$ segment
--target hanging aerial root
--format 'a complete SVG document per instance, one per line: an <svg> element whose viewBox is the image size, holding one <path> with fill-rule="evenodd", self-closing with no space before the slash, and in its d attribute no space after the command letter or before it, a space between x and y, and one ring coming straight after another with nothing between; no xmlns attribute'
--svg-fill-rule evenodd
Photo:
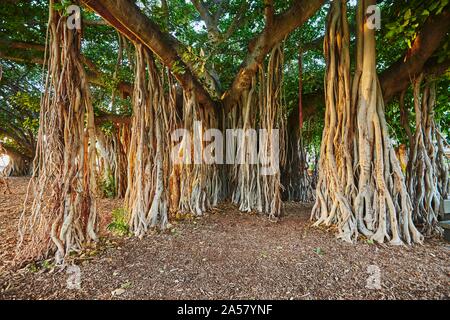
<svg viewBox="0 0 450 320"><path fill-rule="evenodd" d="M298 96L299 100L298 109L299 117L293 121L299 121L298 125L292 122L287 125L286 140L286 160L285 164L282 168L281 180L284 187L283 196L283 200L289 201L310 202L314 202L315 196L313 185L316 183L316 175L309 173L307 157L308 155L305 144L304 135L305 128L303 116L303 102L302 98L303 92L303 70L302 53L300 49L298 62L299 66L299 89Z"/></svg>
<svg viewBox="0 0 450 320"><path fill-rule="evenodd" d="M97 240L96 232L97 226L95 194L96 183L95 174L95 133L94 116L87 79L80 59L81 33L77 30L67 28L67 17L62 16L53 8L54 2L50 1L48 69L44 93L41 99L40 124L33 174L29 187L27 197L33 196L33 202L30 213L25 206L19 222L19 238L16 261L20 262L30 259L43 258L56 251L56 262L60 264L68 253L82 249L85 243Z"/></svg>
<svg viewBox="0 0 450 320"><path fill-rule="evenodd" d="M168 221L167 214L168 210L167 199L167 179L169 172L167 167L164 175L163 158L163 147L169 144L164 134L171 131L163 113L167 110L164 94L161 74L156 65L151 53L142 44L136 44L135 86L133 96L133 109L132 132L128 156L128 180L125 198L125 206L128 210L131 231L137 236L142 237L149 227L159 226L164 229Z"/></svg>
<svg viewBox="0 0 450 320"><path fill-rule="evenodd" d="M193 92L184 91L182 122L178 121L176 111L176 87L170 75L167 76L167 87L164 81L165 77L164 72L159 69L148 49L136 43L136 57L135 86L133 96L133 109L132 132L128 156L128 179L125 203L129 216L130 228L135 235L141 237L152 227L167 228L169 217L176 217L178 213L182 214L201 215L207 210L216 205L220 199L221 181L217 165L207 165L201 161L194 161L194 143L192 139L198 134L197 147L202 155L204 147L203 136L206 129L217 127L217 121L214 116L203 111L199 107ZM182 126L185 133L180 142L173 139L172 134ZM174 161L178 157L189 161ZM163 89L168 87L168 93Z"/></svg>
<svg viewBox="0 0 450 320"><path fill-rule="evenodd" d="M271 218L275 219L280 216L282 211L280 171L279 167L286 163L286 138L286 109L282 100L282 88L283 78L282 74L283 58L283 52L281 47L277 46L272 51L266 68L260 68L258 76L254 78L250 89L242 95L238 108L228 115L228 122L227 127L231 129L241 129L243 136L238 144L227 143L227 153L231 153L236 161L231 168L232 193L231 198L233 202L238 205L240 210L246 212L255 211L266 214ZM257 112L251 111L255 106L259 106ZM279 131L276 135L275 129Z"/></svg>
<svg viewBox="0 0 450 320"><path fill-rule="evenodd" d="M205 132L209 129L213 129L218 127L218 119L210 112L200 109L196 101L194 92L184 92L183 111L183 128L185 132L178 150L181 159L178 169L180 175L179 186L179 198L178 211L183 214L191 214L199 216L212 207L217 205L222 198L222 183L220 177L219 165L216 163L205 163Z"/></svg>

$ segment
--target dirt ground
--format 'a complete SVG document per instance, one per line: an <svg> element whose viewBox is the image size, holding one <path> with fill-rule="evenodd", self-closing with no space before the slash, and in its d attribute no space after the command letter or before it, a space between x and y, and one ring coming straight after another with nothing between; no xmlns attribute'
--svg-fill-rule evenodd
<svg viewBox="0 0 450 320"><path fill-rule="evenodd" d="M141 239L131 238L114 238L109 233L96 250L92 250L75 261L80 267L81 288L69 289L66 283L73 273L51 267L33 268L12 271L11 260L13 256L18 219L26 191L27 179L17 178L12 180L13 195L0 195L0 232L3 240L0 244L0 299L448 299L450 295L450 244L437 240L427 240L424 246L404 247L394 247L363 242L351 245L336 239L332 232L310 227L309 217L310 207L299 204L286 204L286 216L277 224L262 216L240 213L232 206L224 205L202 218L178 222L170 232L156 232ZM99 211L105 226L113 209L122 206L120 201L100 200ZM372 280L376 278L379 271L380 289ZM367 288L368 282L373 288Z"/></svg>

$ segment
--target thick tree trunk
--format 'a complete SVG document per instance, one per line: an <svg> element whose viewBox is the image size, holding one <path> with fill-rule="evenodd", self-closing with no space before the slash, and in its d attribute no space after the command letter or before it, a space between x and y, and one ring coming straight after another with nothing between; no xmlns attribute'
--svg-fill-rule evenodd
<svg viewBox="0 0 450 320"><path fill-rule="evenodd" d="M356 219L352 211L352 203L356 195L356 190L353 172L354 146L355 142L354 133L354 112L351 99L350 74L349 36L347 20L346 5L344 1L333 1L327 21L327 30L324 44L324 48L327 64L327 71L325 81L326 103L325 122L319 161L319 175L317 187L316 203L311 214L316 220L315 225L324 224L328 226L335 222L338 227L339 237L347 241L351 241L357 237Z"/></svg>
<svg viewBox="0 0 450 320"><path fill-rule="evenodd" d="M145 234L149 227L158 226L165 229L168 219L168 180L163 177L168 177L170 172L167 166L164 176L162 164L163 159L162 144L168 149L169 143L167 137L173 127L174 109L167 106L163 91L162 83L163 73L159 72L150 51L140 44L135 44L136 52L135 86L133 96L133 109L132 132L128 157L128 180L125 198L125 205L130 217L130 226L135 235L141 237Z"/></svg>
<svg viewBox="0 0 450 320"><path fill-rule="evenodd" d="M32 174L32 158L12 148L4 146L4 154L8 156L10 161L9 165L10 169L8 175L15 176L26 176Z"/></svg>
<svg viewBox="0 0 450 320"><path fill-rule="evenodd" d="M135 79L135 90L133 96L133 110L132 135L128 157L128 186L125 198L125 204L130 216L130 226L135 235L141 237L152 227L167 228L170 213L171 217L182 215L201 215L207 210L216 205L222 196L219 167L215 164L205 164L203 156L205 147L203 140L206 128L216 128L218 124L214 112L200 108L194 91L184 91L181 120L178 124L176 110L177 102L176 86L168 75L169 95L164 94L163 72L159 72L149 50L141 44L135 44L137 53ZM174 132L182 123L183 129L180 141L174 141Z"/></svg>
<svg viewBox="0 0 450 320"><path fill-rule="evenodd" d="M348 79L349 75L348 32L345 1L334 1L331 8L325 43L325 51L327 58L327 112L320 163L320 176L317 191L317 201L313 211L313 218L319 219L315 225L335 223L338 227L339 237L347 241L355 241L360 234L381 243L387 239L392 244L413 243L421 243L423 238L414 225L412 217L412 206L400 165L389 137L384 111L384 102L376 73L375 60L375 31L369 28L364 15L368 6L376 4L375 0L361 0L358 5L357 20L358 29L357 37L356 69L351 91ZM355 118L353 109L358 113Z"/></svg>
<svg viewBox="0 0 450 320"><path fill-rule="evenodd" d="M408 243L421 243L423 238L414 225L412 219L412 204L406 188L405 181L401 168L390 139L384 113L384 101L376 72L375 59L375 30L369 28L367 24L362 21L368 6L377 4L375 0L366 0L359 3L358 14L358 25L365 26L358 33L357 56L357 74L361 74L360 81L355 76L354 83L357 110L359 178L358 185L359 192L355 200L355 213L357 217L359 231L374 240L381 243L387 239L393 245L401 244L402 240Z"/></svg>

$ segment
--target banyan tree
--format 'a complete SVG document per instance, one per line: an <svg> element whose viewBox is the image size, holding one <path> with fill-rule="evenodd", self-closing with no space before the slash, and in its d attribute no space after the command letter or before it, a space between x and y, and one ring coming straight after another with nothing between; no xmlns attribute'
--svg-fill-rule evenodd
<svg viewBox="0 0 450 320"><path fill-rule="evenodd" d="M439 225L441 205L450 194L449 171L446 155L448 130L443 128L448 112L448 31L450 27L449 2L439 1L434 4L419 3L414 7L423 11L419 18L411 19L412 4L379 4L374 0L358 0L356 4L345 0L174 1L87 0L69 1L50 0L47 4L32 4L46 9L46 32L38 39L21 40L13 36L0 38L0 56L9 68L23 62L40 65L33 77L40 80L27 87L11 73L0 87L0 94L6 102L0 106L14 121L1 117L0 137L16 174L32 174L27 196L32 200L31 208L25 207L20 218L17 257L19 261L55 255L57 262L63 262L66 256L98 240L101 227L96 202L101 197L122 198L127 226L131 234L141 238L153 230L166 230L179 217L200 217L225 201L232 203L242 212L262 214L272 221L282 220L285 201L299 201L311 204L311 225L330 227L340 239L352 243L362 239L395 245L424 243L425 237L442 235ZM409 161L402 165L395 149L401 144ZM170 11L175 6L187 11L185 18ZM386 11L386 23L380 19L379 8ZM23 112L15 112L19 105L25 105ZM380 38L391 46L380 45Z"/></svg>

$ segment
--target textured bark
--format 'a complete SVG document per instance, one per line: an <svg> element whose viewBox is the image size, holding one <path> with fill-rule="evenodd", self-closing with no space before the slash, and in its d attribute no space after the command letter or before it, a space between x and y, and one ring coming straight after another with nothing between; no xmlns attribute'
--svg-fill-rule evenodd
<svg viewBox="0 0 450 320"><path fill-rule="evenodd" d="M0 192L1 190L3 194L10 194L12 193L9 186L9 177L11 173L12 167L11 159L10 162L5 166L1 168L0 173ZM8 154L6 152L1 143L0 144L0 158ZM1 162L2 166L5 164Z"/></svg>
<svg viewBox="0 0 450 320"><path fill-rule="evenodd" d="M132 132L128 156L128 180L125 198L125 206L128 211L131 231L137 236L141 237L147 232L148 228L158 226L165 229L168 219L168 179L163 178L168 177L170 168L166 168L163 176L161 163L164 161L161 146L163 145L167 148L170 141L168 137L174 125L174 108L167 108L167 102L164 97L162 83L163 73L158 70L152 56L147 48L140 44L136 44L136 59L135 82L133 97L133 109Z"/></svg>
<svg viewBox="0 0 450 320"><path fill-rule="evenodd" d="M180 215L201 215L207 210L216 205L220 199L221 183L217 166L194 162L193 137L198 134L201 142L205 130L210 127L214 128L218 125L213 113L199 107L194 91L184 92L182 111L182 126L190 135L183 135L179 145L174 145L179 141L172 141L172 133L181 124L177 120L176 112L177 98L176 87L169 75L167 85L170 89L168 95L164 94L164 81L166 77L163 72L159 71L148 49L138 42L135 47L137 53L135 79L135 88L133 96L133 108L132 135L128 157L128 186L125 197L125 206L128 210L131 229L135 235L141 237L147 232L149 228L156 227L163 229L168 226L169 218ZM200 148L200 154L203 154L204 144L197 142L196 147ZM199 128L195 127L196 120L203 125Z"/></svg>
<svg viewBox="0 0 450 320"><path fill-rule="evenodd" d="M354 133L354 106L351 102L349 35L347 20L346 5L344 1L333 1L327 20L327 30L324 43L324 49L327 65L325 84L326 105L325 122L319 161L319 175L316 192L316 202L312 212L312 217L317 220L314 225L326 225L337 224L339 237L346 241L351 241L357 237L356 220L352 208L352 202L356 195L356 190L353 172L354 146L355 142Z"/></svg>
<svg viewBox="0 0 450 320"><path fill-rule="evenodd" d="M276 165L278 169L286 163L285 151L285 136L286 132L285 121L285 115L286 109L283 103L282 90L282 82L283 54L281 46L277 46L272 51L266 67L261 67L258 73L258 77L253 79L251 89L243 93L239 107L232 110L228 115L228 122L227 127L232 129L241 128L245 136L237 140L243 142L227 150L239 163L232 165L230 177L232 183L231 198L234 203L238 205L241 211L249 212L254 211L267 214L272 219L277 219L282 213L280 170L264 175L265 167ZM249 130L266 129L266 137L255 130L253 135ZM251 112L251 105L259 105L258 112ZM279 136L272 136L274 128L279 130ZM279 149L274 149L274 143L278 143ZM255 145L260 145L256 155ZM230 142L226 145L230 148Z"/></svg>

